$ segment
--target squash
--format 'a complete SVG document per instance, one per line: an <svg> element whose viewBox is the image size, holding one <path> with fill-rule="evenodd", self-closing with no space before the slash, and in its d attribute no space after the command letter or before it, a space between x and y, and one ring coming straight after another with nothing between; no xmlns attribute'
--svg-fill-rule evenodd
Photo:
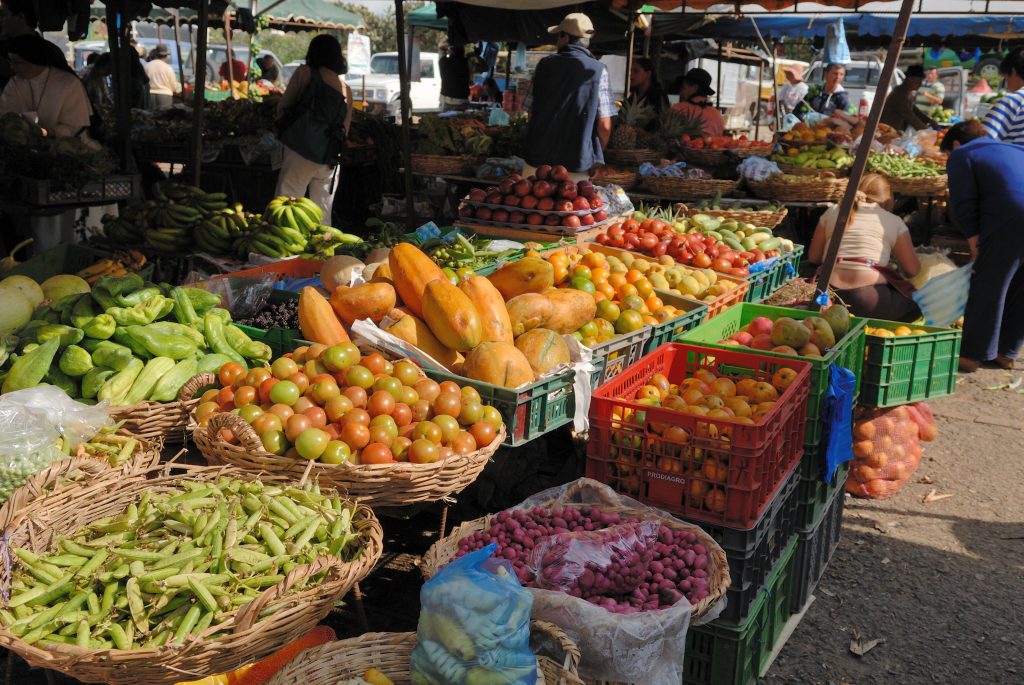
<svg viewBox="0 0 1024 685"><path fill-rule="evenodd" d="M534 257L527 257L517 261L509 263L487 277L495 286L506 301L524 293L533 292L539 293L554 285L554 269L550 263L542 259Z"/></svg>
<svg viewBox="0 0 1024 685"><path fill-rule="evenodd" d="M517 337L528 331L541 326L545 326L547 321L554 312L554 305L546 296L536 293L525 293L509 300L506 304L511 323L513 336Z"/></svg>
<svg viewBox="0 0 1024 685"><path fill-rule="evenodd" d="M313 286L305 286L300 293L298 307L298 316L300 328L304 338L313 342L330 346L343 342L348 342L350 339L345 329L334 312L329 302Z"/></svg>
<svg viewBox="0 0 1024 685"><path fill-rule="evenodd" d="M487 278L479 276L473 276L462 282L459 288L470 299L479 314L482 328L482 341L513 342L512 325L505 303L500 293Z"/></svg>
<svg viewBox="0 0 1024 685"><path fill-rule="evenodd" d="M355 287L339 286L332 294L330 298L330 304L342 322L349 326L356 320L369 319L375 322L381 321L388 312L396 306L396 294L393 286L386 283L366 283Z"/></svg>
<svg viewBox="0 0 1024 685"><path fill-rule="evenodd" d="M325 261L320 270L320 276L323 286L329 293L333 293L338 286L349 286L353 272L358 268L364 266L362 261L347 255L339 255L331 257Z"/></svg>
<svg viewBox="0 0 1024 685"><path fill-rule="evenodd" d="M427 282L422 304L424 315L424 320L440 342L457 351L467 351L480 344L482 337L482 326L478 312L470 299L457 287L444 278Z"/></svg>
<svg viewBox="0 0 1024 685"><path fill-rule="evenodd" d="M544 325L557 333L572 333L596 317L596 301L590 293L573 289L561 288L548 292L546 296L553 306L553 312Z"/></svg>
<svg viewBox="0 0 1024 685"><path fill-rule="evenodd" d="M400 243L392 248L388 258L389 267L396 291L401 300L413 313L422 318L424 314L423 307L423 299L427 284L438 279L447 280L440 267L418 248L408 243Z"/></svg>
<svg viewBox="0 0 1024 685"><path fill-rule="evenodd" d="M524 354L535 374L539 376L557 367L570 362L570 350L562 336L549 329L543 328L536 328L516 338L515 346Z"/></svg>
<svg viewBox="0 0 1024 685"><path fill-rule="evenodd" d="M458 360L459 355L456 351L442 344L423 321L411 314L394 310L387 315L396 321L385 329L389 333L421 350L450 370Z"/></svg>
<svg viewBox="0 0 1024 685"><path fill-rule="evenodd" d="M534 381L535 375L525 355L512 344L501 342L483 342L468 353L463 364L463 374L468 378L507 388L516 388Z"/></svg>

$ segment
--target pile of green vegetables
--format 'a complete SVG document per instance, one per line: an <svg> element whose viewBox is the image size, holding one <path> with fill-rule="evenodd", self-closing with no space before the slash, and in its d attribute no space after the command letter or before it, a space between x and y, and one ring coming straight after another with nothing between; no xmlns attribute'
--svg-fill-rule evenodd
<svg viewBox="0 0 1024 685"><path fill-rule="evenodd" d="M220 296L200 289L146 283L136 273L121 277L102 277L89 293L72 295L37 310L35 318L14 335L0 339L0 377L4 393L48 383L58 387L73 398L88 402L107 401L111 406L128 405L146 400L166 402L175 400L182 385L199 373L215 371L231 360L247 367L249 361L260 363L270 360L271 350L265 343L253 341L241 330L231 324L230 312L220 307Z"/></svg>
<svg viewBox="0 0 1024 685"><path fill-rule="evenodd" d="M492 241L475 235L467 237L455 231L454 239L442 238L432 238L425 241L419 246L421 250L443 269L448 269L456 272L460 269L467 269L471 271L492 265L499 261L509 259L520 254L522 250L516 249L508 249L501 251L491 251L489 248Z"/></svg>
<svg viewBox="0 0 1024 685"><path fill-rule="evenodd" d="M57 541L55 551L40 555L23 548L13 550L19 563L13 571L10 600L0 612L0 623L28 644L67 644L89 649L156 647L184 642L188 636L218 637L217 626L228 620L236 609L258 597L265 589L281 582L292 569L326 555L350 561L362 554L367 540L357 526L354 504L321 494L317 486L291 487L266 486L260 482L222 478L214 482L187 481L162 493L146 491L120 515L101 519ZM276 611L280 602L265 607L260 619Z"/></svg>
<svg viewBox="0 0 1024 685"><path fill-rule="evenodd" d="M908 157L909 156L887 153L873 153L868 158L867 167L869 171L882 174L886 176L898 178L916 178L937 177L945 174L945 170L939 165L927 160Z"/></svg>

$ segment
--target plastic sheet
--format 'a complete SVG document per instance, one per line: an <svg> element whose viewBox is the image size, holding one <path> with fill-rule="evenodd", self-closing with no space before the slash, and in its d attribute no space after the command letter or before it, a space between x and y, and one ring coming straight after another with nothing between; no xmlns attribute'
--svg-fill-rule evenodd
<svg viewBox="0 0 1024 685"><path fill-rule="evenodd" d="M928 326L948 327L964 315L969 292L973 262L932 279L913 293L913 298L920 308Z"/></svg>
<svg viewBox="0 0 1024 685"><path fill-rule="evenodd" d="M250 318L258 313L265 307L271 292L275 288L278 277L276 273L266 272L258 275L248 276L239 276L218 278L190 284L191 287L199 288L219 295L224 306L231 314L234 319Z"/></svg>

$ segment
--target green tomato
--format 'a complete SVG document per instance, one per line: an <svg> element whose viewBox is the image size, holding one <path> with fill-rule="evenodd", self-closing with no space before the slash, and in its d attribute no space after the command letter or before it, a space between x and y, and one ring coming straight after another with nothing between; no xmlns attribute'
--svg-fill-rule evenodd
<svg viewBox="0 0 1024 685"><path fill-rule="evenodd" d="M320 456L320 462L328 464L339 464L349 462L351 458L351 449L345 442L338 440L332 440L327 443L324 450Z"/></svg>
<svg viewBox="0 0 1024 685"><path fill-rule="evenodd" d="M257 405L247 405L238 409L238 415L250 425L256 417L263 413L263 410Z"/></svg>
<svg viewBox="0 0 1024 685"><path fill-rule="evenodd" d="M360 358L360 354L358 349L352 342L347 342L328 347L323 353L321 357L321 361L330 371L335 372L349 368L358 362Z"/></svg>
<svg viewBox="0 0 1024 685"><path fill-rule="evenodd" d="M438 414L432 420L441 430L443 444L451 444L459 433L460 429L459 422L455 417L444 414Z"/></svg>
<svg viewBox="0 0 1024 685"><path fill-rule="evenodd" d="M330 439L329 435L325 431L315 428L311 428L304 431L297 436L295 443L295 447L298 454L304 458L311 460L315 460L323 454Z"/></svg>
<svg viewBox="0 0 1024 685"><path fill-rule="evenodd" d="M464 391L463 397L463 401L458 419L459 423L463 425L471 425L483 419L484 407L479 401L475 401L467 399Z"/></svg>
<svg viewBox="0 0 1024 685"><path fill-rule="evenodd" d="M384 414L373 417L370 423L370 429L382 427L394 438L398 436L398 427L395 419L391 416Z"/></svg>
<svg viewBox="0 0 1024 685"><path fill-rule="evenodd" d="M347 369L345 377L346 383L350 386L356 386L368 391L374 384L374 375L369 369L361 365L354 365Z"/></svg>
<svg viewBox="0 0 1024 685"><path fill-rule="evenodd" d="M299 388L293 381L286 380L282 380L272 386L269 395L271 402L275 404L283 404L290 407L296 402L301 394Z"/></svg>
<svg viewBox="0 0 1024 685"><path fill-rule="evenodd" d="M275 430L268 430L260 434L260 439L266 451L276 455L282 455L289 449L289 444L283 431Z"/></svg>
<svg viewBox="0 0 1024 685"><path fill-rule="evenodd" d="M401 401L405 396L403 389L405 387L399 379L391 376L381 376L374 381L373 388L376 391L384 391L390 393L397 401Z"/></svg>

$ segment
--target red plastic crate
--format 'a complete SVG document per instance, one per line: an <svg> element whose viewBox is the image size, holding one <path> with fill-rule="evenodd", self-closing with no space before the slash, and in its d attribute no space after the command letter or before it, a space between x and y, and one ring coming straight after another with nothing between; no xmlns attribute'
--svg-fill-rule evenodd
<svg viewBox="0 0 1024 685"><path fill-rule="evenodd" d="M618 491L688 519L742 529L754 528L776 488L802 457L811 363L794 359L789 361L748 352L718 350L673 342L645 356L594 392L591 405L587 476L607 484ZM641 405L631 399L654 373L664 373L672 383L679 383L704 367L737 380L746 376L765 382L784 366L795 370L798 375L759 424L744 424L731 419L710 418L659 407ZM707 464L716 462L727 467L724 481ZM680 427L685 434L663 437L669 427Z"/></svg>

